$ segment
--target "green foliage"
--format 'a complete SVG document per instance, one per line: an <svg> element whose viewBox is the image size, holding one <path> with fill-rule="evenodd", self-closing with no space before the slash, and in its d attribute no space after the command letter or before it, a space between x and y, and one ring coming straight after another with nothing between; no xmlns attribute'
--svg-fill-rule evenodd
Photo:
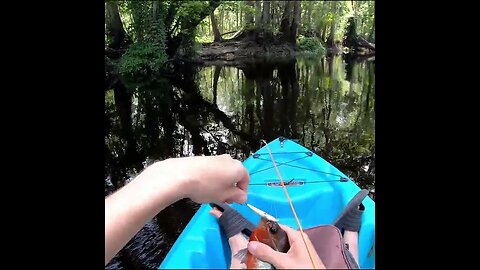
<svg viewBox="0 0 480 270"><path fill-rule="evenodd" d="M139 41L143 40L145 35L145 31L148 26L150 22L151 13L149 12L151 9L151 2L143 1L127 1L127 6L130 11L133 21L132 23L134 32L133 31L134 40Z"/></svg>
<svg viewBox="0 0 480 270"><path fill-rule="evenodd" d="M196 42L199 43L210 43L214 41L214 39L213 35L207 35L209 36L201 35L202 36L197 35L195 39Z"/></svg>
<svg viewBox="0 0 480 270"><path fill-rule="evenodd" d="M240 7L241 2L233 1L222 1L222 3L218 8L218 10L222 10L232 12L236 12Z"/></svg>
<svg viewBox="0 0 480 270"><path fill-rule="evenodd" d="M371 1L355 1L353 7L353 15L355 19L355 24L356 28L355 30L358 35L365 38L371 42L375 42L374 36L375 28L374 24L375 12L375 2Z"/></svg>
<svg viewBox="0 0 480 270"><path fill-rule="evenodd" d="M243 29L247 30L251 30L254 28L253 25L247 25L245 19L247 13L254 17L255 12L255 8L246 4L246 2L242 1L222 1L220 5L215 10L214 14L217 20L217 22L220 32L223 33L231 32ZM209 16L204 18L200 24L197 28L197 33L195 39L198 42L204 43L205 42L212 42L213 40L212 24ZM229 35L227 35L222 37L228 39Z"/></svg>
<svg viewBox="0 0 480 270"><path fill-rule="evenodd" d="M344 39L343 38L346 32L346 28L348 20L349 17L353 15L351 7L351 3L346 1L341 1L337 3L336 24L336 34L334 38L336 41L340 41Z"/></svg>
<svg viewBox="0 0 480 270"><path fill-rule="evenodd" d="M339 41L343 40L346 33L348 19L353 16L357 25L356 32L360 35L368 39L367 36L371 34L374 38L374 11L375 3L372 1L353 1L353 6L351 1L318 1L313 4L303 5L307 8L311 8L311 26L316 34L321 35L327 39L330 33L331 28L334 22L335 24L335 33L334 40ZM307 16L302 16L302 24L307 23L309 19Z"/></svg>
<svg viewBox="0 0 480 270"><path fill-rule="evenodd" d="M130 78L134 78L143 76L159 70L167 59L166 50L166 37L164 21L165 15L165 7L163 2L157 3L155 17L154 16L154 3L151 1L128 1L118 6L124 21L126 25L127 31L133 38L135 42L120 59L118 68L120 73L125 77Z"/></svg>
<svg viewBox="0 0 480 270"><path fill-rule="evenodd" d="M304 52L307 52L315 54L325 54L325 49L324 47L318 39L319 38L312 37L308 37L300 36L297 40L298 45L300 50Z"/></svg>
<svg viewBox="0 0 480 270"><path fill-rule="evenodd" d="M346 34L347 22L350 17L355 17L357 21L357 33L372 41L375 35L374 28L374 11L375 3L372 1L353 1L353 5L351 1L301 1L301 20L298 33L302 33L306 35L325 38L320 42L324 43L330 35L332 26L334 26L334 41L342 41ZM256 11L254 6L247 5L245 1L222 1L215 13L221 34L224 33L241 29L250 30L255 29L254 25L247 25L245 19L247 14L254 16ZM197 34L195 40L203 42L213 39L212 29L210 18L206 17L197 28ZM271 26L274 33L278 33L280 19L283 15L284 9L284 3L272 0L270 12L273 12ZM186 14L192 13L190 8L204 4L202 1L194 4L189 4L189 7L185 6Z"/></svg>
<svg viewBox="0 0 480 270"><path fill-rule="evenodd" d="M197 48L194 38L195 40L195 32L194 30L187 33L186 34L183 39L180 47L181 49L180 55L186 57L193 57L197 54L198 46Z"/></svg>
<svg viewBox="0 0 480 270"><path fill-rule="evenodd" d="M128 78L133 78L145 76L151 73L159 70L163 64L167 59L164 47L154 43L145 41L146 42L138 42L130 46L128 50L122 57L119 64L119 70L122 75Z"/></svg>
<svg viewBox="0 0 480 270"><path fill-rule="evenodd" d="M179 8L177 14L182 28L185 29L189 29L192 25L192 22L202 19L202 13L209 5L208 1L191 1L187 2L182 2L182 4Z"/></svg>

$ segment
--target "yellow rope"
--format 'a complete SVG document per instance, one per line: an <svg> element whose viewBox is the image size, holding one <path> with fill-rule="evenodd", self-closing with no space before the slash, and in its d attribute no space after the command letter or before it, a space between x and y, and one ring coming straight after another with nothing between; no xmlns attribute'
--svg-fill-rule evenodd
<svg viewBox="0 0 480 270"><path fill-rule="evenodd" d="M314 269L316 269L316 267L309 248L305 239L302 227L298 218L295 210L284 183L279 171L272 154L268 145L265 140L261 141L266 144L264 145L266 146L273 164L277 174L279 178L284 191L293 213L299 229L306 248Z"/></svg>

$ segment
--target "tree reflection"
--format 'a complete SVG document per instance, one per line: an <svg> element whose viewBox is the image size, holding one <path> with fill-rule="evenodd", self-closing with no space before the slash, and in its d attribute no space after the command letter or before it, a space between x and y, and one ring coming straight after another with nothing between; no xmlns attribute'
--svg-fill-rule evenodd
<svg viewBox="0 0 480 270"><path fill-rule="evenodd" d="M295 61L272 63L259 62L241 65L239 68L222 66L218 86L214 87L217 105L230 115L236 124L235 128L258 139L272 140L279 136L299 139L301 143L310 148L356 179L362 187L373 188L374 176L371 172L374 165L374 62L354 61L346 64L340 56L318 60L302 59ZM207 86L216 67L207 67L200 70L199 85ZM200 92L207 100L212 98L211 87L201 87ZM240 141L233 133L225 137L231 146ZM238 80L233 80L238 69L243 71ZM347 65L350 71L349 80L347 80Z"/></svg>
<svg viewBox="0 0 480 270"><path fill-rule="evenodd" d="M375 182L375 140L374 135L375 113L375 63L366 61L351 61L347 63L339 56L319 59L298 59L294 61L242 63L238 67L226 66L196 67L192 65L179 65L172 76L136 82L115 81L105 93L105 195L121 187L147 165L157 160L192 155L207 155L229 153L235 158L244 159L259 148L261 139L269 141L281 136L297 139L304 145L326 159L355 180L363 188L373 189ZM138 264L137 260L129 258L143 249L154 249L151 262L161 261L198 206L189 200L182 200L160 212L150 227L141 231L137 237L150 237L152 227L161 231L156 242L148 241L149 245L137 246L144 241L135 240L119 254L114 261L121 261L125 264Z"/></svg>

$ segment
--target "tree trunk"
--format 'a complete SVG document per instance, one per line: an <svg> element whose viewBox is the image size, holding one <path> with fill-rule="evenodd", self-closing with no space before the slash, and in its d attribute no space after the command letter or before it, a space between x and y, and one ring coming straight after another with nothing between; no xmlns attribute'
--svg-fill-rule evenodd
<svg viewBox="0 0 480 270"><path fill-rule="evenodd" d="M158 98L158 101L160 109L160 117L163 129L163 150L166 157L171 157L176 154L175 139L174 137L176 129L177 123L175 116L173 107L174 101L174 93L172 88L164 89L166 88L162 87L157 91L164 91L165 95L161 98Z"/></svg>
<svg viewBox="0 0 480 270"><path fill-rule="evenodd" d="M270 27L270 10L271 2L269 1L264 1L263 4L262 24L262 30L271 30Z"/></svg>
<svg viewBox="0 0 480 270"><path fill-rule="evenodd" d="M345 37L343 44L346 47L353 48L356 43L357 35L356 30L355 17L348 18L347 29Z"/></svg>
<svg viewBox="0 0 480 270"><path fill-rule="evenodd" d="M152 89L152 91L139 91L138 96L138 108L143 108L139 110L145 113L145 117L136 125L140 130L142 135L144 136L144 140L139 141L139 144L141 144L141 151L147 155L152 157L158 159L161 153L155 153L159 148L160 128L160 106L158 106L159 99L154 93L156 89Z"/></svg>
<svg viewBox="0 0 480 270"><path fill-rule="evenodd" d="M327 93L325 93L325 102L323 110L324 114L323 132L325 137L325 150L327 157L330 157L332 148L331 139L330 121L331 117L332 108L331 103L332 103L333 85L333 79L331 85L330 83L330 87L325 91L328 91L328 96L327 98ZM333 73L333 57L332 57L327 60L328 62L329 69L328 73L330 78L333 78L334 74Z"/></svg>
<svg viewBox="0 0 480 270"><path fill-rule="evenodd" d="M284 5L286 4L283 2L279 1L274 3L276 3L276 10L275 23L276 27L278 25L280 30L280 25L282 20Z"/></svg>
<svg viewBox="0 0 480 270"><path fill-rule="evenodd" d="M130 9L131 13L132 24L133 26L135 39L136 41L140 41L144 39L145 33L145 27L146 25L144 24L145 18L142 14L143 9L144 7L142 2L134 1L129 1L131 2L126 2Z"/></svg>
<svg viewBox="0 0 480 270"><path fill-rule="evenodd" d="M261 19L262 12L261 7L261 1L257 0L256 2L255 0L255 28L260 29L262 28Z"/></svg>
<svg viewBox="0 0 480 270"><path fill-rule="evenodd" d="M110 1L105 3L106 15L106 33L110 38L110 42L108 45L109 48L116 49L124 48L129 42L128 38L124 29L124 27L119 14L117 2Z"/></svg>
<svg viewBox="0 0 480 270"><path fill-rule="evenodd" d="M214 13L214 11L212 11L210 15L211 22L213 34L214 34L214 42L218 42L222 41L222 37L220 32L218 28L218 26Z"/></svg>
<svg viewBox="0 0 480 270"><path fill-rule="evenodd" d="M375 17L373 20L371 31L368 37L368 41L371 42L375 42Z"/></svg>
<svg viewBox="0 0 480 270"><path fill-rule="evenodd" d="M122 140L126 143L125 152L122 161L124 165L136 167L138 170L139 164L141 167L141 163L142 162L138 163L141 159L138 154L136 149L137 149L136 141L135 141L133 128L132 121L132 95L119 80L114 87L114 97L116 109L118 113L120 120L121 132L121 136Z"/></svg>
<svg viewBox="0 0 480 270"><path fill-rule="evenodd" d="M297 70L295 62L294 62L290 64L293 76L291 80L290 81L291 85L291 89L292 91L290 97L289 124L291 132L291 136L296 139L300 137L297 131L297 108L299 93L300 92L298 70Z"/></svg>
<svg viewBox="0 0 480 270"><path fill-rule="evenodd" d="M308 4L306 12L307 20L307 27L306 31L310 36L312 33L311 21L312 11L313 7L311 2L309 2L309 6Z"/></svg>
<svg viewBox="0 0 480 270"><path fill-rule="evenodd" d="M282 38L284 41L291 42L295 42L295 38L293 37L292 39L292 34L291 30L293 29L292 26L293 17L292 14L293 5L294 5L292 1L287 1L285 4L284 11L282 16L282 20L280 26L280 31L282 34Z"/></svg>
<svg viewBox="0 0 480 270"><path fill-rule="evenodd" d="M252 13L247 11L245 13L245 24L246 28L252 28L254 25L254 17ZM250 1L246 1L246 5L251 7L252 9L254 5L253 2L254 1L248 0Z"/></svg>
<svg viewBox="0 0 480 270"><path fill-rule="evenodd" d="M217 93L218 83L220 72L222 68L222 66L215 66L214 73L213 90L213 104L217 105Z"/></svg>
<svg viewBox="0 0 480 270"><path fill-rule="evenodd" d="M272 2L270 6L270 24L272 32L275 30L276 23L275 18L277 13L276 10L276 2Z"/></svg>
<svg viewBox="0 0 480 270"><path fill-rule="evenodd" d="M186 23L182 25L180 30L176 36L167 36L167 48L166 52L169 57L173 57L176 53L181 43L192 38L193 34L192 34L195 30L196 26L208 16L213 11L220 5L220 1L216 0L210 0L208 6L201 10L195 18L186 22Z"/></svg>
<svg viewBox="0 0 480 270"><path fill-rule="evenodd" d="M243 15L244 17L243 12L243 11L241 8L239 11L239 26L236 28L239 28L243 26Z"/></svg>
<svg viewBox="0 0 480 270"><path fill-rule="evenodd" d="M301 21L301 10L300 1L294 1L293 4L293 19L290 28L291 37L291 42L295 44L299 26Z"/></svg>
<svg viewBox="0 0 480 270"><path fill-rule="evenodd" d="M296 68L295 67L295 61L292 61L287 64L283 65L278 68L278 75L280 79L282 93L283 109L283 114L284 114L281 118L281 134L288 137L294 138L298 138L298 134L296 128L296 110L298 95L299 88Z"/></svg>
<svg viewBox="0 0 480 270"><path fill-rule="evenodd" d="M264 78L257 78L256 83L257 89L260 89L263 100L263 123L262 127L263 131L263 138L269 142L273 137L274 131L274 102L273 104L274 99L274 95L272 92L272 88L269 84L268 80Z"/></svg>
<svg viewBox="0 0 480 270"><path fill-rule="evenodd" d="M239 9L237 9L236 12L236 27L238 30L239 26L239 21L241 17L241 13L240 15L241 10Z"/></svg>
<svg viewBox="0 0 480 270"><path fill-rule="evenodd" d="M326 40L327 24L325 24L323 28L321 37L322 41L323 42L324 42L325 44Z"/></svg>
<svg viewBox="0 0 480 270"><path fill-rule="evenodd" d="M220 9L219 16L220 20L219 18L220 24L220 30L221 32L225 32L224 21L224 13L223 9Z"/></svg>
<svg viewBox="0 0 480 270"><path fill-rule="evenodd" d="M255 123L255 116L254 112L255 104L253 99L255 95L255 91L254 84L252 80L245 79L245 99L246 105L245 109L247 118L243 120L248 122L248 127L247 131L249 135L254 135Z"/></svg>
<svg viewBox="0 0 480 270"><path fill-rule="evenodd" d="M335 16L331 25L329 38L328 41L329 45L333 47L335 44L335 39L336 27L336 23L337 3L335 0L333 3L332 1L333 8L332 8L335 15L333 16Z"/></svg>
<svg viewBox="0 0 480 270"><path fill-rule="evenodd" d="M261 111L263 110L261 101L262 97L262 95L261 91L259 87L254 85L255 95L255 113L259 122L259 127L263 127L263 123L264 123ZM252 78L251 81L253 85L254 83L253 79ZM251 80L247 78L246 81Z"/></svg>
<svg viewBox="0 0 480 270"><path fill-rule="evenodd" d="M160 1L156 0L158 1L153 1L153 17L154 21L157 21L159 19L160 11Z"/></svg>

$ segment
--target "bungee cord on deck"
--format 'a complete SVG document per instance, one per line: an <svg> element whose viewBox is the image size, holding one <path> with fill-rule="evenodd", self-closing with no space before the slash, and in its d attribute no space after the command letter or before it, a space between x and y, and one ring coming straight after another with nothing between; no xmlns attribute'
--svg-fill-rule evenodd
<svg viewBox="0 0 480 270"><path fill-rule="evenodd" d="M339 179L322 179L311 181L303 181L304 184L311 183L337 182L346 182L351 179L345 177L339 174L332 173L319 170L300 166L291 164L290 163L304 159L313 156L313 153L309 151L305 152L301 151L302 152L297 151L295 152L281 152L271 153L272 155L285 154L307 154L304 156L300 157L284 162L276 162L275 164L279 166L283 166L282 165L315 172L323 174L328 175L339 177ZM249 173L250 176L276 167L271 165L271 167L263 168L253 172ZM259 157L266 154L259 154L257 153L253 155L254 159L270 162L272 161L270 160ZM264 181L263 183L250 183L250 185L264 185L269 183Z"/></svg>

